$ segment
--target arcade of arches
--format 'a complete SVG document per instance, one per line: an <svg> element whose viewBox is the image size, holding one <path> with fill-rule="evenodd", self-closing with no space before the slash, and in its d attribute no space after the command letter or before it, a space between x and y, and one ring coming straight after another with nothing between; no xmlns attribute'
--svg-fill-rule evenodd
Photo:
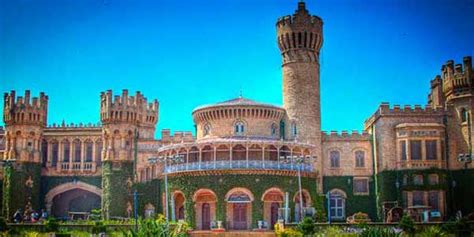
<svg viewBox="0 0 474 237"><path fill-rule="evenodd" d="M226 229L239 230L252 229L253 224L259 220L253 220L252 209L255 208L253 204L257 198L262 202L263 208L263 220L267 228L272 228L279 218L283 218L281 208L284 208L285 198L285 191L277 187L273 187L266 190L261 197L254 197L254 195L249 189L242 187L236 187L229 190L224 197L218 197L213 190L205 188L198 189L191 197L186 197L183 192L176 190L169 195L172 197L170 206L174 208L174 212L169 213L176 220L188 219L185 209L187 201L192 201L194 210L193 217L195 224L197 230L209 230L217 223L212 223L218 219L217 209L219 205L223 205L225 212L224 220ZM289 207L294 210L295 218L299 217L299 209L300 195L297 191L292 198L291 203L295 206ZM303 204L303 208L311 207L312 203L310 193L305 189L302 190Z"/></svg>

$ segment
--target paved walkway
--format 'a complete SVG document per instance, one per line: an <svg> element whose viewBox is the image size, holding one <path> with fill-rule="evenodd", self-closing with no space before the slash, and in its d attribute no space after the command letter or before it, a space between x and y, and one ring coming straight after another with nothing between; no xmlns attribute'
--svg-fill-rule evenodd
<svg viewBox="0 0 474 237"><path fill-rule="evenodd" d="M274 232L272 231L263 231L265 232L259 231L229 231L221 232L201 231L194 231L190 233L190 237L245 237L249 236L254 237L274 237L276 236Z"/></svg>

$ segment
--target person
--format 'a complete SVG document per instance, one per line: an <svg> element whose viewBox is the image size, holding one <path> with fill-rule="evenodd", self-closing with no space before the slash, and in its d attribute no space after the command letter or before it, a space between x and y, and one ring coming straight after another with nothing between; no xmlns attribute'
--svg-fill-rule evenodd
<svg viewBox="0 0 474 237"><path fill-rule="evenodd" d="M15 223L19 223L23 220L22 219L21 209L16 209L18 210L14 213L13 218L13 219Z"/></svg>
<svg viewBox="0 0 474 237"><path fill-rule="evenodd" d="M31 221L32 223L36 223L39 219L39 213L35 211L32 211L31 214Z"/></svg>
<svg viewBox="0 0 474 237"><path fill-rule="evenodd" d="M41 218L39 218L43 221L48 219L48 212L44 209L42 209L41 212Z"/></svg>

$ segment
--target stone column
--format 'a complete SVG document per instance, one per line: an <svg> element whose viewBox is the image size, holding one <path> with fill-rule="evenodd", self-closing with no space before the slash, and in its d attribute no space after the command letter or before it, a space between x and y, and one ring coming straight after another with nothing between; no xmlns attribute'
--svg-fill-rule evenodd
<svg viewBox="0 0 474 237"><path fill-rule="evenodd" d="M216 159L217 153L216 155L217 151L217 147L215 145L214 148L214 158L213 156L214 160L214 164L212 165L214 165L214 169L216 169Z"/></svg>
<svg viewBox="0 0 474 237"><path fill-rule="evenodd" d="M230 144L229 153L230 168L232 168L232 152L233 148L232 144Z"/></svg>
<svg viewBox="0 0 474 237"><path fill-rule="evenodd" d="M265 147L266 146L262 145L262 168L265 168Z"/></svg>
<svg viewBox="0 0 474 237"><path fill-rule="evenodd" d="M246 148L246 166L248 169L249 165L249 146L247 143Z"/></svg>
<svg viewBox="0 0 474 237"><path fill-rule="evenodd" d="M85 142L83 141L81 141L81 151L80 164L81 162L80 166L80 170L82 173L84 169L85 155L86 157L85 150Z"/></svg>
<svg viewBox="0 0 474 237"><path fill-rule="evenodd" d="M199 155L198 166L200 170L201 168L202 154L202 148L199 148Z"/></svg>
<svg viewBox="0 0 474 237"><path fill-rule="evenodd" d="M51 167L52 161L52 145L51 141L47 141L47 156L46 165L48 168Z"/></svg>
<svg viewBox="0 0 474 237"><path fill-rule="evenodd" d="M73 163L72 165L74 158L73 156L74 152L73 154L74 150L74 141L72 141L71 143L70 141L69 158L69 171L73 170L72 169L72 167Z"/></svg>
<svg viewBox="0 0 474 237"><path fill-rule="evenodd" d="M422 139L424 140L421 140L421 160L424 161L426 160L426 140Z"/></svg>

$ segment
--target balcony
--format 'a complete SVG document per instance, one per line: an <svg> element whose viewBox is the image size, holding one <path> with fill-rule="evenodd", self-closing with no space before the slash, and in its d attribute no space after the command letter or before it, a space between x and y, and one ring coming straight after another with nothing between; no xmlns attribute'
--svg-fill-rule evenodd
<svg viewBox="0 0 474 237"><path fill-rule="evenodd" d="M423 169L436 168L440 169L445 168L445 162L441 160L410 160L408 161L404 161L400 162L400 168L405 169Z"/></svg>
<svg viewBox="0 0 474 237"><path fill-rule="evenodd" d="M272 161L250 160L249 161L243 160L236 160L232 161L212 161L206 162L184 163L168 165L166 171L167 173L171 173L187 171L193 171L216 170L237 170L242 169L265 170L277 170L298 171L299 168L301 168L301 172L313 172L313 165L308 163L301 164L289 163L285 163L276 161Z"/></svg>

